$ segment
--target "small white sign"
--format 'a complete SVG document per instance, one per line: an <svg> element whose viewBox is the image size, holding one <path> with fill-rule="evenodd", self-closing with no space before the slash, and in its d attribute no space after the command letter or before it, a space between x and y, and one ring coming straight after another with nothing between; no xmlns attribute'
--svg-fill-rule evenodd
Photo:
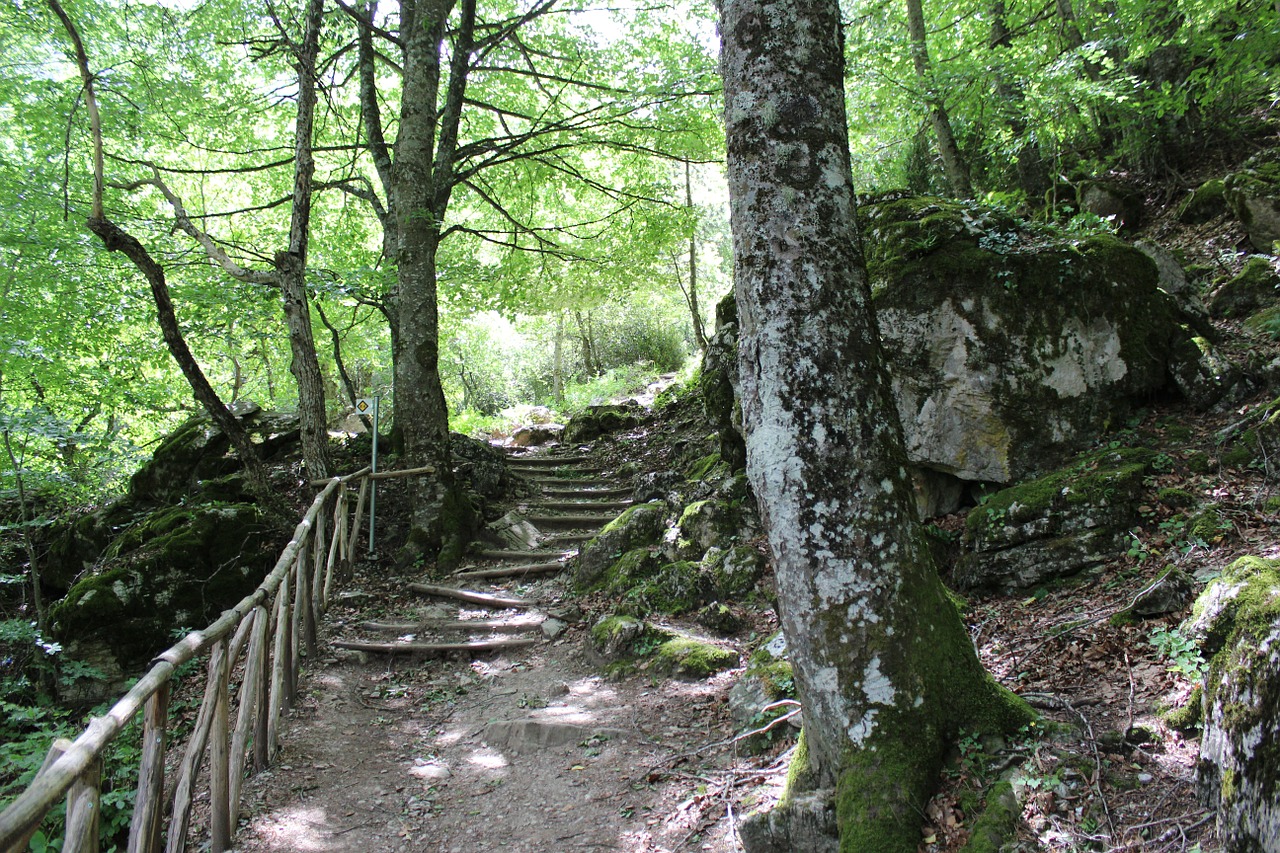
<svg viewBox="0 0 1280 853"><path fill-rule="evenodd" d="M361 398L356 401L355 407L358 414L367 414L376 407L376 398Z"/></svg>

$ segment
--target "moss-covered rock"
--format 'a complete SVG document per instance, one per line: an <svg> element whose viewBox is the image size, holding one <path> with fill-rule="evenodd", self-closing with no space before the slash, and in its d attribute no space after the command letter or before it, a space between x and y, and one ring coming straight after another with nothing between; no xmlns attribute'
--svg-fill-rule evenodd
<svg viewBox="0 0 1280 853"><path fill-rule="evenodd" d="M1204 730L1196 780L1204 803L1217 811L1218 829L1230 851L1270 850L1280 848L1280 744L1274 734L1280 730L1280 561L1247 556L1234 562L1202 593L1184 630L1197 639L1209 664L1204 684L1203 703Z"/></svg>
<svg viewBox="0 0 1280 853"><path fill-rule="evenodd" d="M1277 273L1272 259L1256 255L1248 258L1240 272L1221 285L1214 293L1209 303L1209 308L1213 316L1219 318L1245 318L1263 308L1273 306L1280 297L1280 277Z"/></svg>
<svg viewBox="0 0 1280 853"><path fill-rule="evenodd" d="M734 544L724 548L713 546L707 550L702 560L703 569L710 577L716 591L717 597L726 600L737 600L753 592L766 567L765 557L754 548L743 544Z"/></svg>
<svg viewBox="0 0 1280 853"><path fill-rule="evenodd" d="M743 512L726 501L714 498L694 502L685 508L678 521L677 556L689 560L700 560L711 546L729 547L740 538L747 538L754 533L754 526L750 526Z"/></svg>
<svg viewBox="0 0 1280 853"><path fill-rule="evenodd" d="M1262 310L1248 317L1244 322L1245 328L1259 335L1275 340L1280 340L1280 306L1274 306Z"/></svg>
<svg viewBox="0 0 1280 853"><path fill-rule="evenodd" d="M653 671L691 679L703 679L737 665L739 660L737 653L706 641L690 637L676 637L662 644L657 650L650 667Z"/></svg>
<svg viewBox="0 0 1280 853"><path fill-rule="evenodd" d="M1275 242L1280 241L1280 152L1271 150L1259 153L1246 162L1241 170L1226 177L1224 181L1224 196L1232 212L1243 225L1255 250L1272 254Z"/></svg>
<svg viewBox="0 0 1280 853"><path fill-rule="evenodd" d="M589 589L597 585L606 571L624 554L635 549L656 545L660 539L666 515L665 505L657 501L632 506L611 522L583 547L576 562L574 578L579 588Z"/></svg>
<svg viewBox="0 0 1280 853"><path fill-rule="evenodd" d="M1197 187L1177 208L1177 219L1184 224L1202 224L1221 216L1226 215L1229 211L1225 196L1225 185L1222 179L1212 179Z"/></svg>
<svg viewBox="0 0 1280 853"><path fill-rule="evenodd" d="M128 493L129 499L160 504L173 504L198 491L201 481L221 478L240 470L241 466L226 436L206 414L190 419L164 439L149 460L131 478ZM240 401L229 408L241 422L264 459L268 459L296 445L300 439L300 423L296 414L266 411L249 401Z"/></svg>
<svg viewBox="0 0 1280 853"><path fill-rule="evenodd" d="M905 198L862 208L869 272L909 458L917 466L954 475L964 480L1009 483L1038 472L1082 448L1153 395L1178 387L1173 375L1214 375L1197 364L1203 356L1173 299L1161 289L1158 266L1140 250L1108 236L1068 242L997 211L942 199Z"/></svg>
<svg viewBox="0 0 1280 853"><path fill-rule="evenodd" d="M621 585L609 591L620 598L620 608L635 615L646 616L655 613L677 616L690 613L714 598L714 586L710 577L697 562L686 561L677 561L662 564L648 576L638 580L626 587Z"/></svg>
<svg viewBox="0 0 1280 853"><path fill-rule="evenodd" d="M96 646L107 648L125 670L142 665L169 645L175 627L200 627L212 621L220 612L253 590L274 563L276 539L274 528L256 506L242 504L213 504L162 510L124 530L106 550L107 556L97 569L80 579L50 613L54 634L76 658L78 649Z"/></svg>
<svg viewBox="0 0 1280 853"><path fill-rule="evenodd" d="M572 417L561 435L564 442L573 444L591 441L599 436L636 426L644 418L644 408L633 400L624 403L593 405L587 407Z"/></svg>
<svg viewBox="0 0 1280 853"><path fill-rule="evenodd" d="M1021 818L1022 806L1009 780L1001 780L987 793L985 804L973 825L969 841L962 849L964 853L999 853L1005 843L1013 839Z"/></svg>
<svg viewBox="0 0 1280 853"><path fill-rule="evenodd" d="M674 638L674 634L644 621L628 615L609 615L599 620L592 628L588 636L588 653L598 662L607 664L651 655L662 644Z"/></svg>
<svg viewBox="0 0 1280 853"><path fill-rule="evenodd" d="M964 542L968 551L957 563L954 577L958 586L967 589L989 587L1024 588L1105 563L1121 551L1125 533L1137 521L1144 477L1155 454L1143 449L1117 449L1086 454L1067 467L1031 481L995 493L967 515Z"/></svg>

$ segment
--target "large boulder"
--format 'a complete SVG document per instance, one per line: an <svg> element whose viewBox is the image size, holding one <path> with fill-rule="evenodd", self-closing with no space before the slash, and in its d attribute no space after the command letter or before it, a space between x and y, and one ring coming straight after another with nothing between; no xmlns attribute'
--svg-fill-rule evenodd
<svg viewBox="0 0 1280 853"><path fill-rule="evenodd" d="M869 273L909 459L918 466L972 481L1010 483L1041 471L1088 445L1097 435L1155 396L1178 387L1175 375L1212 382L1213 370L1198 364L1204 353L1180 319L1176 302L1159 288L1158 266L1138 249L1106 235L1073 242L1045 234L998 211L940 199L904 198L862 207ZM1202 387L1196 393L1201 402L1214 396Z"/></svg>
<svg viewBox="0 0 1280 853"><path fill-rule="evenodd" d="M199 491L207 481L214 481L239 471L242 467L231 446L229 439L208 415L200 415L190 419L163 440L150 459L131 478L128 492L129 498L161 504L176 503ZM271 460L279 454L296 446L300 436L300 422L296 414L263 410L252 401L239 401L228 406L244 427L264 460Z"/></svg>
<svg viewBox="0 0 1280 853"><path fill-rule="evenodd" d="M1214 293L1210 302L1210 309L1216 318L1246 318L1260 309L1275 305L1280 299L1280 276L1277 272L1272 259L1256 255L1248 258L1240 272L1221 285Z"/></svg>
<svg viewBox="0 0 1280 853"><path fill-rule="evenodd" d="M562 441L571 444L587 442L606 434L632 428L640 423L645 415L644 407L633 401L588 406L572 417L562 432Z"/></svg>
<svg viewBox="0 0 1280 853"><path fill-rule="evenodd" d="M1224 181L1224 196L1234 215L1244 226L1255 251L1274 254L1274 245L1280 238L1280 152L1273 150L1259 153L1246 162L1241 170L1228 176Z"/></svg>
<svg viewBox="0 0 1280 853"><path fill-rule="evenodd" d="M955 566L954 581L961 589L989 588L1022 589L1101 565L1122 551L1127 531L1138 521L1143 479L1155 454L1141 449L1119 449L1086 454L1066 468L991 495L968 513L964 540L968 550Z"/></svg>
<svg viewBox="0 0 1280 853"><path fill-rule="evenodd" d="M605 573L621 556L633 550L656 545L661 537L666 517L666 505L656 501L632 506L604 528L582 548L575 566L575 583L582 588L589 588L599 583Z"/></svg>
<svg viewBox="0 0 1280 853"><path fill-rule="evenodd" d="M1202 594L1184 630L1196 640L1209 664L1202 697L1204 728L1197 771L1198 789L1205 804L1216 811L1218 828L1228 853L1259 853L1280 850L1280 746L1275 737L1280 728L1280 561L1245 556L1231 565Z"/></svg>
<svg viewBox="0 0 1280 853"><path fill-rule="evenodd" d="M269 518L253 505L217 503L191 506L177 506L150 513L122 531L105 549L107 557L77 580L65 597L51 609L50 618L54 635L74 658L114 659L122 673L138 669L172 642L172 632L178 628L194 629L208 624L224 610L255 589L274 563L279 538Z"/></svg>

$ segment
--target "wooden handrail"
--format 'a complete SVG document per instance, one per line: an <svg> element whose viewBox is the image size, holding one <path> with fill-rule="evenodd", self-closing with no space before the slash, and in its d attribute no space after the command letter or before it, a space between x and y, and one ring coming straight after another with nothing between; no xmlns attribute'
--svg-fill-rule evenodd
<svg viewBox="0 0 1280 853"><path fill-rule="evenodd" d="M69 802L65 850L97 851L101 760L106 746L146 707L137 794L127 850L134 853L183 850L187 841L189 806L207 752L211 807L210 841L213 853L229 850L236 825L249 740L253 740L253 769L266 768L278 747L279 715L293 703L302 650L315 654L316 624L327 605L333 584L342 580L353 558L370 475L367 469L326 480L262 584L204 629L192 632L158 655L138 682L102 716L92 719L74 742L57 742L33 782L0 813L0 852L24 851L43 818L65 796ZM177 667L211 650L204 698L175 785L168 838L162 839L170 682ZM232 708L231 674L243 653L245 658L244 674ZM351 508L346 486L359 481L361 496ZM392 477L425 472L422 468L411 472L388 472ZM326 525L327 506L333 511L332 525Z"/></svg>

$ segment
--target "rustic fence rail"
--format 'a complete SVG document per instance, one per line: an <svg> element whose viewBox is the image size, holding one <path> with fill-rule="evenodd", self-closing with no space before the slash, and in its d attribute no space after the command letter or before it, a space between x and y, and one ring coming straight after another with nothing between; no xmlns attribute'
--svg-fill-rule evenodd
<svg viewBox="0 0 1280 853"><path fill-rule="evenodd" d="M104 716L92 719L78 739L55 742L34 780L0 815L0 849L6 853L25 851L47 814L65 798L67 809L63 853L94 853L98 850L102 760L105 748L142 711L142 740L136 796L127 846L128 853L178 853L187 847L192 804L198 784L208 784L210 811L209 839L213 853L229 850L238 818L241 785L250 766L255 772L269 766L279 747L282 714L293 704L303 651L315 656L318 624L336 584L351 570L370 481L368 468L353 474L316 483L323 486L264 581L254 591L204 629L192 632L157 657L148 671ZM166 779L166 756L170 732L169 697L173 675L180 665L208 653L203 700L174 777ZM382 478L429 473L429 468L372 475ZM231 678L239 666L242 676L235 686ZM358 496L352 501L351 486L358 484Z"/></svg>

